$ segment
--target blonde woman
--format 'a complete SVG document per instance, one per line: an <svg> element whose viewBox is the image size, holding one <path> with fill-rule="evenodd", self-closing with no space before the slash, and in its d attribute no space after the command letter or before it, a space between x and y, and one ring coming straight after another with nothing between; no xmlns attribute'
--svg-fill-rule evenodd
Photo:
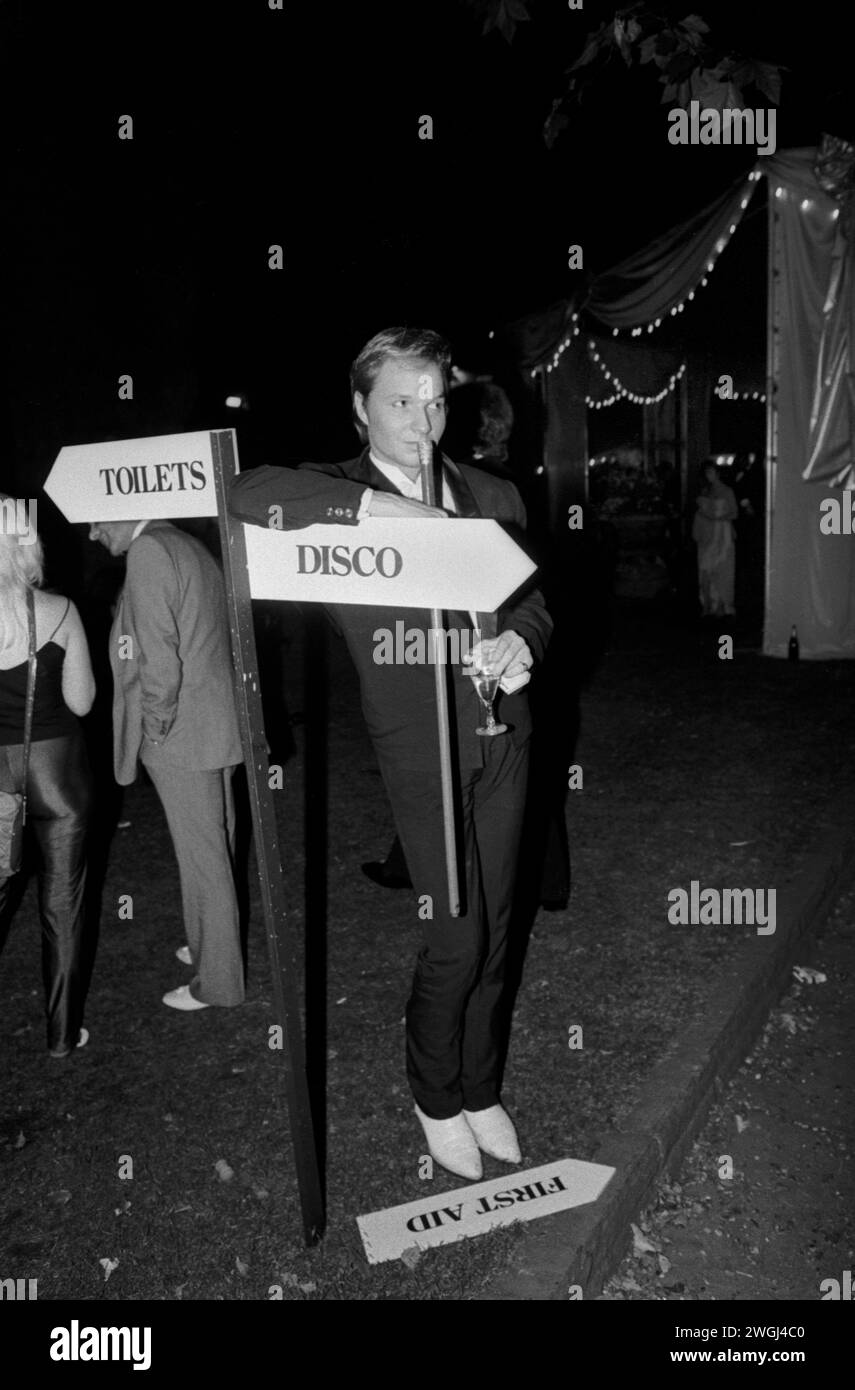
<svg viewBox="0 0 855 1390"><path fill-rule="evenodd" d="M37 670L27 791L27 828L34 834L39 851L38 879L48 1046L51 1057L65 1058L89 1039L82 1023L85 989L81 964L86 869L85 842L91 795L91 778L79 718L88 713L96 691L85 634L76 607L64 596L42 591L43 551L33 526L20 524L26 513L22 502L0 497L0 787L8 791L23 791L23 745L28 666L27 593L33 592ZM11 878L0 879L0 942L4 938L11 910Z"/></svg>

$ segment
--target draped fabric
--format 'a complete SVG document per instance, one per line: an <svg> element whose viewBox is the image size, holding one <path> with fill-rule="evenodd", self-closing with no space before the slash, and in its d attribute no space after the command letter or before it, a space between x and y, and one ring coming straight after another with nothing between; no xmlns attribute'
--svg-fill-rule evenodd
<svg viewBox="0 0 855 1390"><path fill-rule="evenodd" d="M505 330L504 335L521 369L525 371L538 366L549 358L561 342L573 329L572 321L573 301L562 299L544 309L515 322Z"/></svg>
<svg viewBox="0 0 855 1390"><path fill-rule="evenodd" d="M848 512L851 495L833 484L851 477L853 438L851 349L853 312L852 246L842 242L838 204L824 192L813 173L814 149L789 151L765 159L772 213L770 247L777 305L777 457L770 460L771 515L767 561L767 597L763 649L765 655L785 656L791 628L796 625L802 656L817 658L855 657L855 536L820 532L820 503L831 496Z"/></svg>
<svg viewBox="0 0 855 1390"><path fill-rule="evenodd" d="M833 487L855 489L855 459L852 454L855 435L855 288L855 267L853 263L853 245L847 241L838 220L831 250L828 287L823 310L822 330L814 381L809 428L807 465L802 476L818 481L826 478Z"/></svg>
<svg viewBox="0 0 855 1390"><path fill-rule="evenodd" d="M732 229L737 226L757 184L757 177L741 176L728 191L707 207L593 281L585 306L586 311L610 328L624 329L648 323L662 317L686 299L689 293L695 290L708 269L724 248ZM761 172L768 161L765 156L757 162Z"/></svg>
<svg viewBox="0 0 855 1390"><path fill-rule="evenodd" d="M849 489L855 488L855 462L852 455L855 436L855 145L825 134L814 160L813 173L827 199L824 204L836 226L831 252L828 284L822 311L822 331L812 398L808 458L803 477L807 479L827 479L832 486Z"/></svg>

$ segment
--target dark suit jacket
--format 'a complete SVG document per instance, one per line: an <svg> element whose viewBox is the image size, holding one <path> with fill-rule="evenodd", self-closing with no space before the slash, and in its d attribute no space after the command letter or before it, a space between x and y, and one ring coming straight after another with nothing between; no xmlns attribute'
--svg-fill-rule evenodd
<svg viewBox="0 0 855 1390"><path fill-rule="evenodd" d="M234 681L223 580L216 561L199 541L166 522L152 521L130 545L127 555L126 581L118 602L110 639L110 657L114 680L114 767L116 780L125 786L134 780L140 754L146 763L209 771L243 762L234 697Z"/></svg>
<svg viewBox="0 0 855 1390"><path fill-rule="evenodd" d="M359 674L364 715L381 763L387 757L398 766L438 770L438 739L435 709L435 678L433 665L379 664L374 659L380 629L396 633L395 623L427 633L430 615L424 610L356 605L329 605L328 611L345 639ZM367 449L358 457L342 464L306 464L296 470L265 465L239 476L230 487L230 512L242 521L269 526L272 506L281 507L281 529L298 529L318 523L357 525L357 514L365 487L388 492L396 491L384 474L374 467ZM490 517L521 533L525 525L524 506L514 485L467 466L458 467L445 458L444 469L460 517ZM449 700L453 750L455 738L461 767L481 766L485 740L474 734L483 714L471 681L457 664L448 667L454 696ZM536 661L542 657L553 625L537 589L532 588L498 613L498 632L512 628L526 640ZM516 745L530 736L531 726L526 690L513 695L499 695L497 713L511 727L507 735ZM447 613L444 628L466 632L472 627L469 614Z"/></svg>

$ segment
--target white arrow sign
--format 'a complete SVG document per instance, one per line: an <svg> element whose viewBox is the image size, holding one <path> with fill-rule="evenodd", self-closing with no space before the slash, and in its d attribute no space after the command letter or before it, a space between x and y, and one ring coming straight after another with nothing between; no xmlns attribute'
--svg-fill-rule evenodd
<svg viewBox="0 0 855 1390"><path fill-rule="evenodd" d="M289 533L256 525L244 525L251 594L254 598L401 607L436 608L493 612L535 572L536 566L493 519L412 520L368 518L356 526L315 525Z"/></svg>
<svg viewBox="0 0 855 1390"><path fill-rule="evenodd" d="M438 608L492 612L535 572L536 566L493 519L411 520L369 518L354 526L318 525L287 532L260 526L244 525L251 596L255 598L396 607ZM211 438L207 431L62 447L45 482L45 491L70 522L182 518L218 515Z"/></svg>
<svg viewBox="0 0 855 1390"><path fill-rule="evenodd" d="M210 433L203 431L61 448L43 488L70 522L81 522L217 516Z"/></svg>

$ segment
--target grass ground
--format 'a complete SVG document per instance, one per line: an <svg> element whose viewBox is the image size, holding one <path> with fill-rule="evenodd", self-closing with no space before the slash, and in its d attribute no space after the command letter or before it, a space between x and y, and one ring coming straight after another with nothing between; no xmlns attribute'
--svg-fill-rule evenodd
<svg viewBox="0 0 855 1390"><path fill-rule="evenodd" d="M852 988L855 977L855 888L848 886L814 940L805 943L800 972L771 1015L749 1058L716 1101L699 1136L672 1179L661 1182L647 1212L639 1215L631 1249L602 1294L602 1301L817 1301L841 1289L855 1253L855 1176L853 1172L851 1079L855 1065L855 1022L852 1015Z"/></svg>
<svg viewBox="0 0 855 1390"><path fill-rule="evenodd" d="M334 646L331 656L327 961L328 1233L318 1249L304 1249L287 1125L277 1098L283 1062L268 1046L268 1027L274 1020L259 899L252 892L248 1001L241 1009L184 1015L163 1008L159 996L187 976L172 954L183 938L172 849L154 791L138 783L125 798L130 828L116 834L105 889L100 945L87 1011L92 1042L66 1065L50 1062L44 1050L35 886L31 883L0 961L3 1096L0 1117L0 1277L38 1278L40 1299L265 1299L274 1285L290 1300L456 1300L476 1290L515 1244L515 1230L496 1232L424 1255L414 1264L367 1266L354 1217L458 1184L439 1171L427 1182L417 1176L423 1140L413 1117L403 1066L403 1009L419 932L415 897L377 889L358 872L361 860L382 857L393 830L346 657ZM683 1023L701 1011L717 966L751 928L669 926L666 893L687 885L778 888L778 901L810 840L817 811L852 777L855 749L851 720L855 663L776 663L757 656L755 634L737 630L734 660L718 660L716 633L667 621L654 610L626 608L618 619L608 655L582 694L577 760L584 768L584 789L568 796L574 887L567 912L539 915L531 938L515 1014L504 1099L518 1121L526 1167L564 1156L587 1158L611 1125L632 1107L644 1078ZM279 805L282 857L295 935L303 941L304 728L299 726ZM291 710L305 708L301 639L295 622L286 659L286 694ZM133 920L118 918L119 896L133 895ZM583 1026L583 1049L568 1049L568 1027ZM312 961L320 968L318 925L311 921ZM501 1170L487 1159L486 1177Z"/></svg>

